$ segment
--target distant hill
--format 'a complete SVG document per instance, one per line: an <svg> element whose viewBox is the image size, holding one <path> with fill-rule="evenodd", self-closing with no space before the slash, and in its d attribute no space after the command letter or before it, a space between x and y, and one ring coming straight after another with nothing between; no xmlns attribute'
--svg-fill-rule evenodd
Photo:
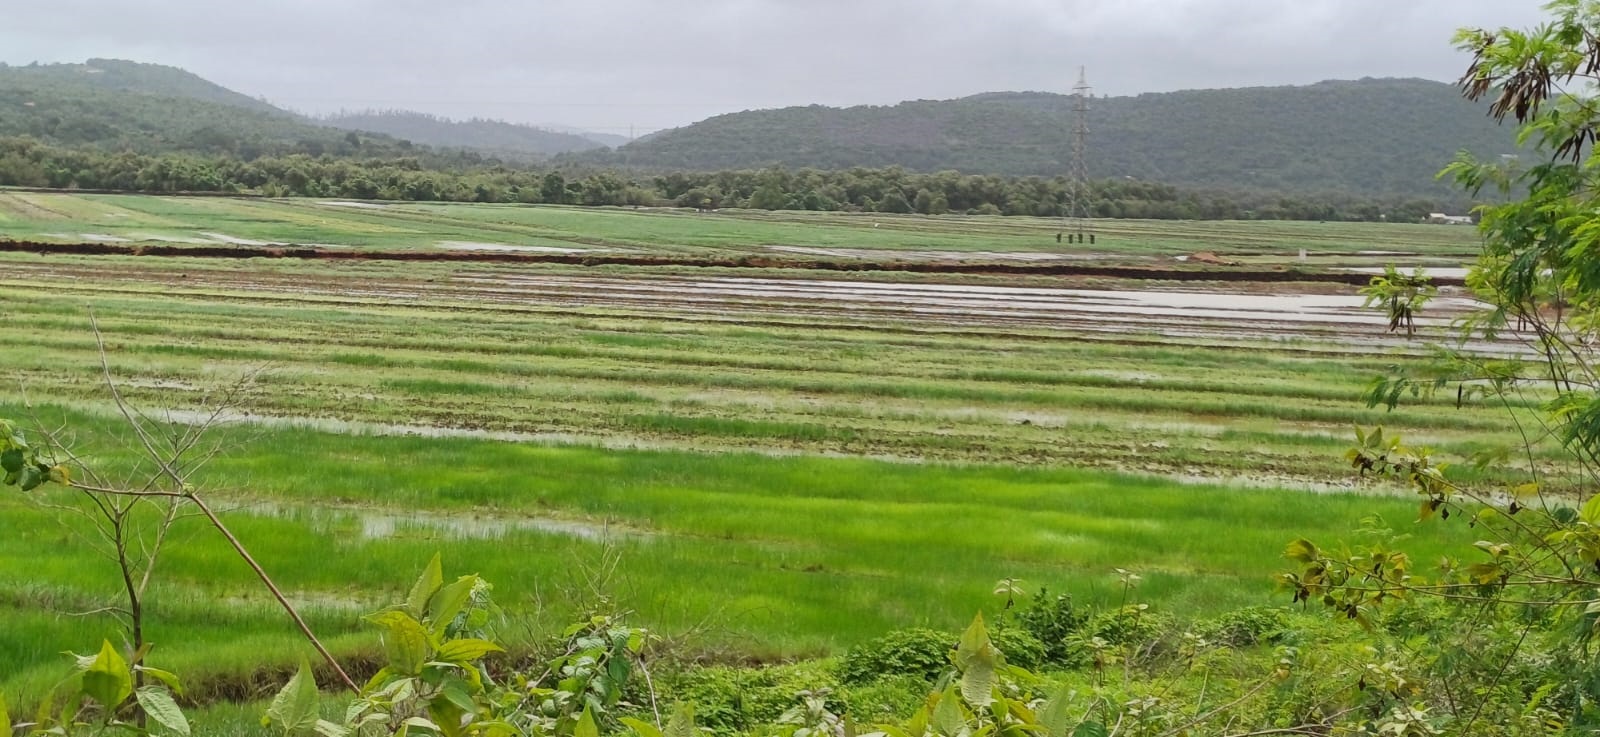
<svg viewBox="0 0 1600 737"><path fill-rule="evenodd" d="M52 144L153 153L175 152L236 155L247 159L266 154L290 152L352 154L362 151L363 141L349 132L316 124L267 103L224 88L175 67L115 60L93 59L83 64L0 66L0 136L27 135ZM371 142L383 147L397 147L398 142L386 138Z"/></svg>
<svg viewBox="0 0 1600 737"><path fill-rule="evenodd" d="M111 59L90 59L82 64L58 64L11 67L4 70L13 80L60 84L74 87L86 85L112 91L170 98L184 98L216 103L270 114L283 115L287 113L265 101L247 96L216 84L176 67Z"/></svg>
<svg viewBox="0 0 1600 737"><path fill-rule="evenodd" d="M410 112L367 113L324 120L308 118L220 86L179 68L120 60L92 59L82 64L0 65L0 136L27 135L55 145L155 153L227 154L249 159L264 155L290 153L349 155L411 154L412 144L468 150L467 154L438 153L457 158L490 155L518 158L544 158L553 153L602 149L605 144L574 134L487 120L455 122Z"/></svg>
<svg viewBox="0 0 1600 737"><path fill-rule="evenodd" d="M324 124L340 128L381 133L423 144L440 147L463 148L504 155L529 155L546 156L558 153L600 149L608 145L581 134L492 120L478 119L456 121L416 112L391 110L340 114L319 119Z"/></svg>
<svg viewBox="0 0 1600 737"><path fill-rule="evenodd" d="M583 137L607 147L615 148L632 142L634 139L622 135L584 131L571 131Z"/></svg>
<svg viewBox="0 0 1600 737"><path fill-rule="evenodd" d="M1514 130L1497 126L1448 84L1418 79L1365 79L1325 82L1309 86L1203 90L1092 99L1089 165L1091 177L1143 179L1183 185L1264 190L1436 194L1450 189L1433 177L1461 148L1490 156L1514 151ZM969 173L1054 176L1066 173L1071 156L1072 96L1037 92L1005 92L944 101L913 101L891 106L836 108L815 106L741 112L654 134L615 151L574 154L571 161L600 165L628 163L649 168L703 170L759 168L772 165L824 168L899 166L918 171L958 170Z"/></svg>

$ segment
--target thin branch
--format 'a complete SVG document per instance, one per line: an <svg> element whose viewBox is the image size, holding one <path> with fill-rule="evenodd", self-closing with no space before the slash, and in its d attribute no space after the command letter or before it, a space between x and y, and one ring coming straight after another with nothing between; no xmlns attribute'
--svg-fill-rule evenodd
<svg viewBox="0 0 1600 737"><path fill-rule="evenodd" d="M1220 705L1205 713L1195 717L1190 721L1159 734L1158 737L1173 737L1181 733L1187 732L1190 728L1203 723L1226 711L1235 707L1251 698L1271 684L1272 679L1262 681L1248 691L1232 701Z"/></svg>
<svg viewBox="0 0 1600 737"><path fill-rule="evenodd" d="M327 662L345 685L353 691L359 692L359 688L336 660L320 641L281 591L238 539L200 497L190 493L188 498L198 507L216 529L224 536L240 557L255 573L289 615L301 631Z"/></svg>
<svg viewBox="0 0 1600 737"><path fill-rule="evenodd" d="M118 389L111 373L103 335L91 309L90 322L98 348L102 372L107 386L119 411L132 428L144 448L147 458L156 464L161 473L176 485L178 492L141 491L123 493L132 496L179 496L195 504L218 532L222 534L237 554L254 572L288 614L302 633L350 690L359 692L359 688L313 632L291 603L239 540L202 499L190 489L184 476L161 454L146 428L138 421L144 415L136 415Z"/></svg>

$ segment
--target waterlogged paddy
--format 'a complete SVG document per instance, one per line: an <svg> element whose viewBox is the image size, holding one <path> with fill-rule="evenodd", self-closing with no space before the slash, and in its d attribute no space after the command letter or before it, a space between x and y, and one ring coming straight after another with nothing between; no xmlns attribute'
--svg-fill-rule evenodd
<svg viewBox="0 0 1600 737"><path fill-rule="evenodd" d="M1403 353L1425 354L1423 345L1394 335L1351 294L1244 292L1237 287L1100 289L827 279L594 275L584 270L347 264L215 264L202 261L13 257L0 288L10 310L3 336L24 350L11 375L36 395L103 413L105 406L85 306L95 308L112 351L113 368L138 400L189 410L228 376L269 368L238 410L257 424L281 423L353 433L411 432L606 446L853 455L896 459L1068 463L1128 471L1228 478L1250 475L1324 483L1348 478L1341 456L1352 426L1383 424L1464 456L1506 428L1497 408L1456 408L1453 397L1421 401L1391 413L1366 407L1360 396L1368 382ZM1446 296L1421 326L1430 335L1468 303ZM1485 349L1519 350L1513 336Z"/></svg>
<svg viewBox="0 0 1600 737"><path fill-rule="evenodd" d="M593 594L591 576L617 562L599 585L616 606L636 611L640 622L668 636L694 628L704 648L775 658L830 651L904 625L955 627L991 602L993 581L1010 575L1093 603L1116 600L1116 568L1131 568L1145 577L1138 598L1184 618L1232 606L1280 601L1272 583L1285 542L1300 535L1336 540L1374 512L1401 526L1415 513L1410 500L1204 486L1082 471L1007 466L890 464L859 459L565 448L464 438L358 437L294 429L223 427L216 438L236 449L210 463L198 479L231 527L343 655L372 651L377 643L355 614L403 596L416 568L440 551L451 573L475 571L489 578L508 617L504 634L514 643L568 621ZM71 527L78 519L34 504L71 502L71 496L49 492L0 499L0 512L18 525L0 540L0 653L16 666L0 677L8 694L35 694L57 679L60 651L98 640L110 622L103 616L70 616L103 606L117 591L115 575ZM184 520L162 567L152 605L153 664L178 669L194 684L228 672L292 663L299 655L295 634L218 537L196 520ZM83 429L81 443L106 449L95 457L112 469L129 458L102 423L45 407L45 419ZM1468 529L1417 527L1410 542L1419 559L1430 559Z"/></svg>
<svg viewBox="0 0 1600 737"><path fill-rule="evenodd" d="M1389 414L1360 401L1371 377L1425 349L1393 334L1345 287L929 278L895 272L858 280L832 273L376 263L0 256L0 416L24 417L23 394L49 424L67 423L107 468L127 463L86 316L95 311L123 394L177 423L196 422L203 403L244 373L260 372L214 432L227 449L198 479L233 527L343 656L374 652L377 641L355 615L401 597L419 565L440 551L450 573L479 572L493 582L515 643L575 616L596 572L618 561L603 590L658 633L700 632L706 650L769 658L829 652L910 624L955 628L992 602L993 581L1012 575L1094 603L1115 600L1117 567L1145 576L1138 598L1182 618L1278 600L1271 581L1290 538L1343 539L1371 513L1414 536L1416 560L1432 560L1465 529L1413 526L1414 503L1341 491L1356 486L1342 457L1353 426L1381 424L1456 458L1510 438L1503 410L1427 398ZM8 219L0 237L45 232L310 242L438 250L442 242L579 250L631 248L656 253L785 253L772 248L1022 261L1050 255L1054 221L582 211L534 208L27 196L2 194L0 209L53 208L55 226ZM106 605L117 584L101 557L54 512L15 495L0 500L11 533L0 537L0 660L0 691L38 695L59 677L62 650L85 650L112 628L105 616L76 616ZM295 635L216 536L187 519L159 573L152 658L197 682L299 659ZM1209 238L1234 257L1282 263L1305 243L1324 267L1371 265L1378 249L1447 262L1471 250L1459 231L1280 224L1123 224L1096 251L1118 259L1171 259ZM1448 294L1423 329L1430 336L1465 303Z"/></svg>
<svg viewBox="0 0 1600 737"><path fill-rule="evenodd" d="M266 501L244 502L235 501L227 513L291 520L305 524L315 531L356 530L361 541L404 538L420 541L439 540L469 540L502 541L515 534L532 532L566 536L590 542L603 542L649 537L649 532L607 522L524 515L486 514L471 511L437 512L416 509L398 510L321 504L289 505Z"/></svg>

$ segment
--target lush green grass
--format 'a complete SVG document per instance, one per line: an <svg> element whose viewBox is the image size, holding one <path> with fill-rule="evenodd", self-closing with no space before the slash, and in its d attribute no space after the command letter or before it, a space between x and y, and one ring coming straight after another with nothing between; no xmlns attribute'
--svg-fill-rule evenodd
<svg viewBox="0 0 1600 737"><path fill-rule="evenodd" d="M899 464L857 459L649 451L624 452L479 440L348 436L307 431L230 428L218 437L240 449L210 464L199 480L218 506L238 507L228 522L284 587L311 604L312 621L351 654L373 646L356 615L401 595L415 568L439 550L455 569L482 572L514 620L506 632L515 641L539 625L517 623L547 607L545 625L573 614L569 591L610 544L623 561L605 588L618 605L637 610L646 623L669 634L709 623L702 643L769 657L821 652L912 623L953 628L989 602L993 581L1010 575L1100 603L1116 593L1114 568L1132 568L1146 577L1140 597L1182 617L1198 617L1232 606L1270 601L1284 543L1301 534L1327 540L1346 536L1372 513L1410 531L1414 505L1404 500L1272 490L1243 491L1084 471L990 466ZM63 616L107 603L117 591L113 570L71 529L82 522L12 495L0 504L15 532L0 540L0 589L8 592L0 656L20 666L0 687L30 693L61 668L60 649L87 649L114 630L105 618ZM204 679L292 661L302 647L243 565L198 521L185 521L163 560L151 611L159 661ZM91 417L44 408L48 420L83 429L81 443L97 446L116 432ZM1432 560L1466 529L1415 527L1418 560ZM530 520L554 520L607 536L608 543L530 526ZM112 448L96 459L114 469L127 452ZM452 532L430 520L478 520ZM263 500L277 503L269 510L250 510Z"/></svg>
<svg viewBox="0 0 1600 737"><path fill-rule="evenodd" d="M0 416L21 416L24 393L55 423L64 420L105 468L126 462L87 316L94 311L121 391L141 406L195 409L242 373L265 369L238 406L249 418L218 432L236 450L206 468L200 483L234 511L227 518L345 656L358 656L375 646L357 616L396 597L431 553L488 576L511 617L506 636L522 642L571 615L587 595L583 577L612 549L623 561L605 589L658 630L696 630L702 646L767 657L823 652L909 624L956 626L987 603L994 580L1009 576L1105 602L1121 567L1146 576L1140 596L1185 618L1270 599L1282 545L1298 535L1337 539L1374 512L1416 537L1417 560L1435 560L1457 528L1414 527L1408 500L1307 491L1350 479L1341 457L1353 424L1383 424L1453 456L1514 439L1500 410L1425 399L1388 414L1360 401L1365 382L1395 360L1352 329L1320 327L1265 338L1269 324L1172 338L1146 329L848 308L809 311L759 296L706 304L611 304L585 297L583 284L545 294L516 280L534 277L647 279L638 270L431 264L334 264L0 255ZM773 244L915 250L1038 250L1055 225L1043 220L734 213L705 214L412 204L380 211L291 202L10 194L0 195L0 236L129 232L431 248L439 239L621 247L668 253L750 252ZM117 588L103 557L34 500L13 495L0 501L11 535L0 537L0 660L0 691L37 695L63 667L62 649L88 650L114 629L107 618L72 616L107 604ZM152 608L157 661L210 684L293 661L304 649L246 571L203 526L187 520L162 564ZM1105 247L1131 259L1210 248L1285 260L1304 243L1340 258L1391 248L1457 259L1468 247L1465 229L1284 223L1120 223ZM1139 473L1227 480L1235 487L1182 485ZM576 533L614 531L605 544Z"/></svg>
<svg viewBox="0 0 1600 737"><path fill-rule="evenodd" d="M1266 342L1230 337L1187 339L1023 324L997 331L984 324L858 313L791 315L758 303L644 310L570 305L493 287L494 279L528 274L519 269L457 271L400 266L222 265L184 260L13 258L0 259L17 276L0 281L6 316L0 335L16 351L7 368L37 396L104 412L106 404L86 308L95 309L125 392L140 402L193 407L230 378L262 365L269 368L242 406L251 412L315 422L398 424L582 438L597 442L708 449L757 448L947 460L1063 463L1155 472L1329 481L1348 478L1340 457L1354 425L1384 424L1452 454L1466 455L1487 443L1515 441L1499 408L1456 408L1453 397L1411 403L1396 412L1367 408L1360 398L1367 382L1394 361L1381 352L1292 340Z"/></svg>
<svg viewBox="0 0 1600 737"><path fill-rule="evenodd" d="M1400 251L1458 262L1478 246L1473 229L1407 224L1361 223L1102 221L1095 225L1100 234L1095 246L1063 248L1053 240L1061 222L1043 218L740 211L708 212L540 206L396 203L359 207L332 205L318 199L269 200L0 192L0 238L77 241L108 236L135 242L226 242L225 238L277 243L327 244L361 247L433 249L449 241L588 250L597 248L659 254L783 254L772 246L897 252L1088 252L1135 258L1180 255L1205 250L1269 261L1297 261L1299 249L1306 249L1312 263L1374 262L1378 257L1359 257L1360 251Z"/></svg>

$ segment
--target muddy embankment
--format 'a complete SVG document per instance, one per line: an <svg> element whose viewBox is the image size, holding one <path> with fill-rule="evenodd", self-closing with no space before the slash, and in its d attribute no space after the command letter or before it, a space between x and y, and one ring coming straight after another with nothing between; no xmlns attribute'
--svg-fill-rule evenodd
<svg viewBox="0 0 1600 737"><path fill-rule="evenodd" d="M592 266L699 267L809 270L847 272L898 272L944 274L1010 275L1096 277L1141 280L1280 283L1301 282L1365 285L1372 280L1369 274L1215 267L1178 269L1125 266L1100 266L1083 263L1004 263L796 259L755 255L732 257L666 257L608 254L595 254L327 249L291 245L262 247L240 246L143 245L110 243L52 243L0 240L0 252L72 255L174 257L225 259L269 258L315 260L513 263ZM1458 278L1437 278L1435 284L1458 287L1463 281Z"/></svg>

